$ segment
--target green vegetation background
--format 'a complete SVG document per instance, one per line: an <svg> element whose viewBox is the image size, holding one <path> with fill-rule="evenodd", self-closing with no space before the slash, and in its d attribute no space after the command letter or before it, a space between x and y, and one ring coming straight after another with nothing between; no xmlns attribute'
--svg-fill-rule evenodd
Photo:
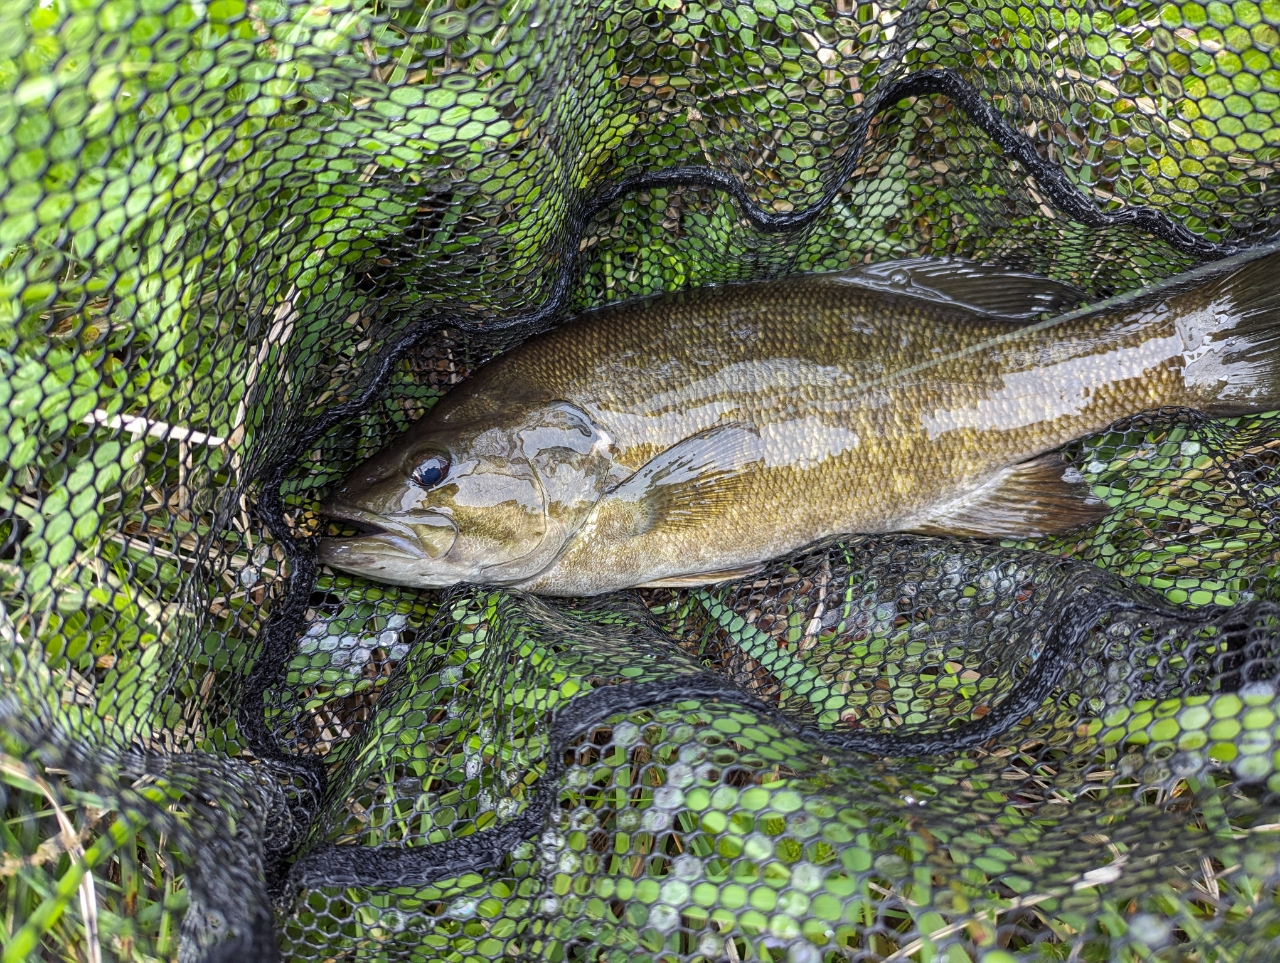
<svg viewBox="0 0 1280 963"><path fill-rule="evenodd" d="M572 202L637 156L661 167L731 156L761 205L782 212L813 202L842 140L836 127L814 143L809 135L828 114L869 97L883 80L902 12L869 2L845 19L783 0L733 4L644 1L599 13L577 55L573 84L546 87L548 51L585 11L517 0L479 12L462 3L56 0L0 7L0 511L0 534L16 547L0 561L0 631L13 692L80 739L117 747L138 739L234 754L240 749L227 704L265 616L262 589L282 577L283 555L247 519L242 484L309 409L351 393L367 348L432 310L498 318L544 298L558 269L552 250ZM1026 129L1102 207L1148 203L1213 239L1265 215L1278 147L1280 2L1096 6L1018 2L924 7L909 65L956 65L976 77L1053 76L1072 97L1065 116L1035 102ZM891 111L859 178L803 238L770 242L746 234L724 196L656 191L628 198L588 230L578 305L781 270L830 270L870 257L925 253L1008 256L1102 296L1166 275L1190 262L1139 237L1109 237L1101 247L1017 194L1026 187L978 135L937 102ZM183 901L182 856L108 798L33 781L10 744L3 880L7 963L40 946L57 958L84 959L86 933L75 902L86 866L97 875L101 940L122 958L171 959ZM1221 507L1224 457L1270 444L1270 422L1255 420L1141 437L1090 439L1089 475L1119 509L1099 530L1058 546L1194 604L1231 604L1275 578L1275 545L1261 521ZM352 634L382 632L394 617L423 623L429 607L410 594L325 577L345 599L333 622ZM438 392L406 363L361 450L431 403ZM317 705L382 683L351 678L301 652L291 681L315 686ZM123 414L193 429L224 444L188 443L101 426ZM364 286L371 265L412 254L428 270L393 289ZM288 489L299 509L346 466L308 461ZM452 955L471 957L507 925L458 922ZM808 82L839 57L860 62L826 102ZM378 938L377 896L342 931L352 942ZM69 857L52 806L65 805L85 843L83 860ZM987 94L1002 109L1022 105L1023 91L994 81ZM564 151L545 133L572 116L576 149ZM426 900L464 891L486 906L481 881L457 880ZM214 583L193 594L187 580L198 561ZM567 696L580 683L551 674L545 687ZM1150 534L1192 514L1196 531ZM534 26L553 16L566 28L548 40ZM934 182L915 174L921 155L933 158ZM212 595L221 601L211 615L193 609ZM421 208L440 212L423 232Z"/></svg>

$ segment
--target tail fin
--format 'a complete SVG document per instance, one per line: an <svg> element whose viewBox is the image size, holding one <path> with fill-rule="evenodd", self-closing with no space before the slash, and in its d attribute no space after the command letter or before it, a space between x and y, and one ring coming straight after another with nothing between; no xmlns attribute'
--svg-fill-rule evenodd
<svg viewBox="0 0 1280 963"><path fill-rule="evenodd" d="M1214 415L1229 415L1280 409L1280 251L1255 258L1167 301L1175 313L1178 331L1186 347L1184 375L1188 388L1203 399L1199 407Z"/></svg>

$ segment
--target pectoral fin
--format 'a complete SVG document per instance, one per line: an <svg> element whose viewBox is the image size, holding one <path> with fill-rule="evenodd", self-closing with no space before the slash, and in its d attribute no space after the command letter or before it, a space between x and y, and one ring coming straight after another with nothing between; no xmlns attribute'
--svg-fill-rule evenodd
<svg viewBox="0 0 1280 963"><path fill-rule="evenodd" d="M630 519L631 534L639 535L658 527L681 529L699 527L714 519L724 519L739 503L744 487L762 463L759 433L753 426L732 424L712 428L685 439L655 457L605 496L615 512Z"/></svg>
<svg viewBox="0 0 1280 963"><path fill-rule="evenodd" d="M907 530L920 534L1009 538L1029 538L1057 534L1098 521L1109 512L1106 504L1092 495L1088 485L1054 453L1048 453L1007 469L990 482L967 497L944 507L944 511Z"/></svg>
<svg viewBox="0 0 1280 963"><path fill-rule="evenodd" d="M891 292L945 301L989 317L1014 321L1031 320L1043 314L1056 314L1075 308L1087 299L1084 292L1069 284L999 265L945 258L915 258L863 266L842 273L839 277L844 281Z"/></svg>

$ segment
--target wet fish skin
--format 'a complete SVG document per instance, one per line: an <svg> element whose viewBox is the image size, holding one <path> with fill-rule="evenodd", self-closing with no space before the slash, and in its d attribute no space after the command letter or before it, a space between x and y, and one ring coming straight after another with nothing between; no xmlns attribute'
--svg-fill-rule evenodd
<svg viewBox="0 0 1280 963"><path fill-rule="evenodd" d="M1274 258L1193 289L1044 327L1014 325L957 304L902 294L853 272L720 287L614 306L579 317L495 360L457 387L416 425L344 481L328 508L333 515L381 524L388 535L323 542L324 562L386 581L435 587L461 581L497 582L553 595L588 595L641 584L710 580L837 533L921 530L996 535L1039 534L1091 516L1083 506L1072 516L1070 484L1034 459L1125 415L1169 404L1225 412L1256 410L1277 403ZM433 452L446 453L451 467L446 481L429 491L411 481L412 470ZM412 523L437 537L413 557ZM1061 489L1038 501L1027 485ZM1026 278L1011 274L1008 286L1028 285Z"/></svg>

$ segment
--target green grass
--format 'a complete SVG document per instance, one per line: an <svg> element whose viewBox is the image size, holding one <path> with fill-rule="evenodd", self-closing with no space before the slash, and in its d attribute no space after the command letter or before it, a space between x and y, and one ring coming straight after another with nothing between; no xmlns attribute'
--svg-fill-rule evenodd
<svg viewBox="0 0 1280 963"><path fill-rule="evenodd" d="M173 959L177 948L177 930L188 901L182 883L184 857L149 830L142 814L113 811L110 801L91 793L79 792L31 773L27 763L6 754L0 764L7 801L2 828L6 856L0 871L6 927L3 956L6 963L26 959L39 948L45 959L76 961L85 960L91 932L107 955L96 957L141 962ZM80 894L86 894L93 908L86 916Z"/></svg>

